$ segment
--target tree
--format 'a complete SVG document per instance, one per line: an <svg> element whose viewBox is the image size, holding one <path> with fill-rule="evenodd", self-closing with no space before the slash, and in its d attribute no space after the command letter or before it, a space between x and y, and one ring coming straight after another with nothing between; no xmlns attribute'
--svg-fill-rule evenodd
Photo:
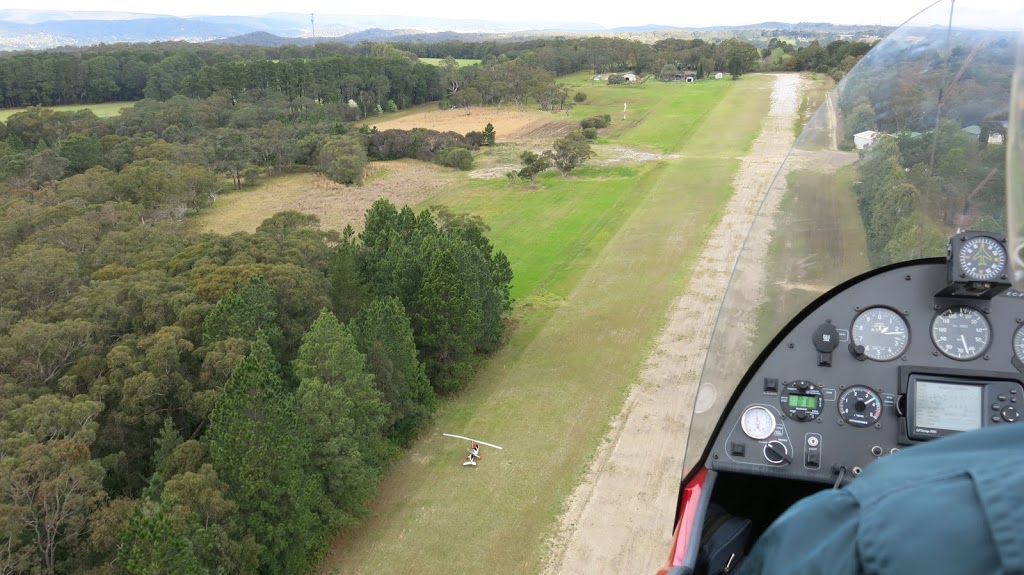
<svg viewBox="0 0 1024 575"><path fill-rule="evenodd" d="M284 390L278 367L265 336L259 333L252 345L250 353L233 373L211 415L209 429L205 437L213 464L219 476L228 486L228 495L238 506L240 527L262 546L259 563L264 571L273 573L298 572L305 568L310 550L322 541L324 533L316 518L315 509L321 504L316 477L306 474L310 451L308 435L299 420L294 398Z"/></svg>
<svg viewBox="0 0 1024 575"><path fill-rule="evenodd" d="M460 388L471 374L474 363L473 355L481 320L481 294L475 277L467 273L471 262L470 250L476 251L468 243L452 234L441 234L431 238L424 250L427 261L420 289L417 294L414 316L419 348L426 365L427 372L436 390L443 393L450 393Z"/></svg>
<svg viewBox="0 0 1024 575"><path fill-rule="evenodd" d="M581 104L586 101L587 97L588 96L584 93L582 92L578 92L574 95L573 99L577 104Z"/></svg>
<svg viewBox="0 0 1024 575"><path fill-rule="evenodd" d="M281 343L281 333L275 322L277 315L275 298L271 286L263 276L254 275L236 292L224 296L206 318L203 324L203 344L208 345L214 342L230 338L234 338L253 342L261 331L270 343Z"/></svg>
<svg viewBox="0 0 1024 575"><path fill-rule="evenodd" d="M550 158L548 154L539 154L529 151L524 151L520 157L521 162L524 166L518 173L518 177L529 179L532 184L535 180L536 175L545 170L551 166Z"/></svg>
<svg viewBox="0 0 1024 575"><path fill-rule="evenodd" d="M61 178L67 170L70 164L68 160L60 156L54 151L50 149L46 149L30 157L29 173L32 180L40 186L51 182L55 182Z"/></svg>
<svg viewBox="0 0 1024 575"><path fill-rule="evenodd" d="M102 159L102 147L98 138L75 132L60 143L59 148L59 154L69 162L68 169L75 173L81 173L95 166L99 165Z"/></svg>
<svg viewBox="0 0 1024 575"><path fill-rule="evenodd" d="M305 334L294 364L294 372L300 383L296 395L298 411L308 430L313 447L309 461L309 475L319 479L327 504L319 512L330 525L352 525L365 509L365 503L375 491L377 482L389 456L389 450L382 433L388 409L381 401L380 394L374 385L373 376L366 371L366 358L359 350L350 330L325 309Z"/></svg>
<svg viewBox="0 0 1024 575"><path fill-rule="evenodd" d="M590 143L580 129L565 137L557 140L553 144L554 152L551 156L553 164L559 169L563 176L581 165L594 154L591 148Z"/></svg>
<svg viewBox="0 0 1024 575"><path fill-rule="evenodd" d="M231 128L220 128L215 131L213 139L214 157L218 170L228 174L232 177L236 189L241 189L241 175L255 158L252 141L249 135L237 129Z"/></svg>
<svg viewBox="0 0 1024 575"><path fill-rule="evenodd" d="M358 139L348 136L336 136L328 139L321 148L318 155L318 162L321 169L327 177L336 182L344 184L361 184L363 179L363 172L367 163L366 149Z"/></svg>
<svg viewBox="0 0 1024 575"><path fill-rule="evenodd" d="M100 463L91 459L89 446L95 437L96 427L95 418L103 405L81 396L72 400L62 396L47 395L11 411L0 424L0 508L2 517L15 519L22 529L16 533L0 519L0 525L7 536L8 552L22 563L24 572L55 573L58 561L72 551L74 545L88 528L89 517L106 497L101 485L104 471Z"/></svg>
<svg viewBox="0 0 1024 575"><path fill-rule="evenodd" d="M331 283L330 296L334 313L342 321L348 321L358 313L363 306L367 297L367 288L363 279L360 275L358 261L358 248L352 238L354 233L351 226L346 226L342 241L336 249L328 271L328 277Z"/></svg>
<svg viewBox="0 0 1024 575"><path fill-rule="evenodd" d="M484 136L486 145L491 146L495 144L496 133L492 123L489 122L485 127L483 131Z"/></svg>
<svg viewBox="0 0 1024 575"><path fill-rule="evenodd" d="M385 434L400 446L409 446L419 430L425 425L435 406L435 397L422 363L418 359L412 328L403 306L397 298L388 297L375 300L355 318L352 329L361 351L366 354L368 367L385 404L389 406L389 413L383 427Z"/></svg>

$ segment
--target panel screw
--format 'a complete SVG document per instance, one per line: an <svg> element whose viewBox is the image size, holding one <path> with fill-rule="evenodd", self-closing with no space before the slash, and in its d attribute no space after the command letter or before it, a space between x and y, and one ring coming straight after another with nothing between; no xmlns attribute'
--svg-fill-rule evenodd
<svg viewBox="0 0 1024 575"><path fill-rule="evenodd" d="M939 304L934 304L933 307L934 309L938 310L940 308Z"/></svg>
<svg viewBox="0 0 1024 575"><path fill-rule="evenodd" d="M938 351L934 351L932 352L933 356L938 356L939 354L939 352Z"/></svg>
<svg viewBox="0 0 1024 575"><path fill-rule="evenodd" d="M791 342L788 345L789 348L791 349L795 347L795 344Z"/></svg>
<svg viewBox="0 0 1024 575"><path fill-rule="evenodd" d="M903 313L903 315L908 316L910 315L910 311L908 310L904 310Z"/></svg>
<svg viewBox="0 0 1024 575"><path fill-rule="evenodd" d="M882 426L881 423L877 423L873 426L877 429L881 429Z"/></svg>
<svg viewBox="0 0 1024 575"><path fill-rule="evenodd" d="M990 358L990 357L987 353L984 357L985 360L989 360Z"/></svg>
<svg viewBox="0 0 1024 575"><path fill-rule="evenodd" d="M910 281L911 279L911 275L908 274L904 276L906 281Z"/></svg>

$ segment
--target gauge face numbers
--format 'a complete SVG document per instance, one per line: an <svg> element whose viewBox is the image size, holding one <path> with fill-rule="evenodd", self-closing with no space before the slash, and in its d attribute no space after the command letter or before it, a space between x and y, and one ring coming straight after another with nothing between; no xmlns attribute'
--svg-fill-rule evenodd
<svg viewBox="0 0 1024 575"><path fill-rule="evenodd" d="M960 270L966 279L973 281L990 281L1000 277L1006 272L1007 254L1002 244L994 238L985 236L978 236L964 242L959 249L958 258Z"/></svg>
<svg viewBox="0 0 1024 575"><path fill-rule="evenodd" d="M879 421L882 413L882 400L878 393L865 386L852 386L843 392L839 397L837 403L840 416L849 424L856 427L867 427L873 425Z"/></svg>
<svg viewBox="0 0 1024 575"><path fill-rule="evenodd" d="M941 312L933 319L931 327L931 336L934 344L941 353L953 359L963 361L972 360L982 356L987 350L991 342L991 328L989 322L979 310L966 306L954 306Z"/></svg>
<svg viewBox="0 0 1024 575"><path fill-rule="evenodd" d="M888 361L901 356L906 349L909 341L909 331L907 323L900 314L893 310L885 307L874 307L863 311L855 318L851 330L851 337L854 344L863 347L865 356L876 361Z"/></svg>
<svg viewBox="0 0 1024 575"><path fill-rule="evenodd" d="M777 421L775 415L767 407L756 405L750 407L745 410L741 417L741 427L745 434L749 437L756 440L762 440L771 436L775 432Z"/></svg>

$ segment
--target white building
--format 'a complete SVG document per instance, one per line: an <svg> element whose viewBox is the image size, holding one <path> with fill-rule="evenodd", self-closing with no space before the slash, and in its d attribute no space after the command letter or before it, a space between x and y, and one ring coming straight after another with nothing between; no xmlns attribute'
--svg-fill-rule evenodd
<svg viewBox="0 0 1024 575"><path fill-rule="evenodd" d="M637 78L636 74L632 73L626 73L621 75L628 81L633 82L634 82L638 79Z"/></svg>
<svg viewBox="0 0 1024 575"><path fill-rule="evenodd" d="M725 78L724 77L724 74L720 72L719 72L714 75L716 80Z"/></svg>
<svg viewBox="0 0 1024 575"><path fill-rule="evenodd" d="M856 149L860 150L870 146L879 136L879 132L871 130L867 130L853 135Z"/></svg>

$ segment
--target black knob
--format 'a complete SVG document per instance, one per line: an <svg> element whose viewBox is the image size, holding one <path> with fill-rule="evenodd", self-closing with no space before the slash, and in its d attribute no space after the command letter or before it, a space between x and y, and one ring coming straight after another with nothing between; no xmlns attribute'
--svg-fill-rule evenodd
<svg viewBox="0 0 1024 575"><path fill-rule="evenodd" d="M782 442L775 440L768 442L764 448L764 456L770 463L777 464L787 464L792 462L791 458L789 457L788 450Z"/></svg>

